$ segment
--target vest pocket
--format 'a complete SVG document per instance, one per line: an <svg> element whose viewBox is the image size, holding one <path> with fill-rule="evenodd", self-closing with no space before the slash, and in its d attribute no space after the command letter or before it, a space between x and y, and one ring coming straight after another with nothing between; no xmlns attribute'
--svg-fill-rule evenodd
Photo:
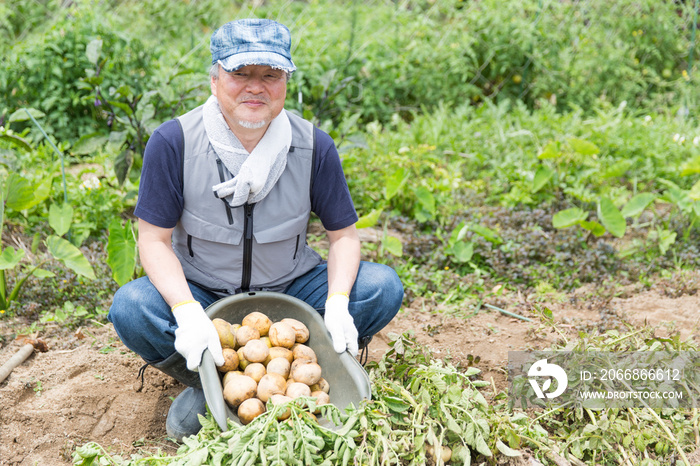
<svg viewBox="0 0 700 466"><path fill-rule="evenodd" d="M300 249L305 243L305 234L307 222L307 218L298 218L260 230L254 230L253 234L255 241L253 248L252 283L264 284L273 282L285 276L294 270L301 256Z"/></svg>

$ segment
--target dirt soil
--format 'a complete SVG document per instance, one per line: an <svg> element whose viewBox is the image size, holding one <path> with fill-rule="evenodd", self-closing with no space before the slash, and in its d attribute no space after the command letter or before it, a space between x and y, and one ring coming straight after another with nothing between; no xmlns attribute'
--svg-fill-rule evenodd
<svg viewBox="0 0 700 466"><path fill-rule="evenodd" d="M166 438L165 419L170 402L184 387L153 368L146 369L142 384L137 375L143 362L121 344L112 327L108 324L78 330L69 337L48 338L50 349L45 353L36 353L14 370L8 379L0 385L0 465L54 465L69 464L73 448L93 440L116 454L127 454L140 450L153 453L157 449L174 452L178 446ZM493 305L532 319L528 322L485 308L468 318L447 313L418 299L405 309L374 339L369 348L369 360L379 360L386 351L392 335L413 331L419 343L426 345L438 356L450 358L454 364L473 365L482 369L483 378L491 382L496 390L507 387L506 368L509 351L548 347L558 336L541 324L530 310L533 297L519 297L509 301L494 301ZM671 324L680 329L684 338L698 338L700 298L694 292L690 294L669 293L667 284L648 290L626 290L601 302L593 299L594 289L583 289L571 294L537 298L552 311L560 327L575 334L576 330L600 326L612 317L638 325L656 325L660 335L668 332ZM0 365L8 360L22 345L22 338L0 347ZM9 335L13 333L8 324L0 322L0 334Z"/></svg>

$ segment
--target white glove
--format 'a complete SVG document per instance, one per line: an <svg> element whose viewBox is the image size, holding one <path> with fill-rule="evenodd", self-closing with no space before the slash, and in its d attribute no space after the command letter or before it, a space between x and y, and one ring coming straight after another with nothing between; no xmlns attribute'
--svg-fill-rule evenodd
<svg viewBox="0 0 700 466"><path fill-rule="evenodd" d="M354 324L354 321L348 310L349 298L343 294L333 294L326 302L324 320L326 326L332 338L334 350L338 353L342 353L347 349L353 357L358 355L358 332Z"/></svg>
<svg viewBox="0 0 700 466"><path fill-rule="evenodd" d="M217 366L223 365L224 361L221 344L215 327L204 311L200 303L195 301L178 304L171 309L179 328L175 329L175 348L186 360L188 370L196 371L201 361L202 355L205 349L209 349Z"/></svg>

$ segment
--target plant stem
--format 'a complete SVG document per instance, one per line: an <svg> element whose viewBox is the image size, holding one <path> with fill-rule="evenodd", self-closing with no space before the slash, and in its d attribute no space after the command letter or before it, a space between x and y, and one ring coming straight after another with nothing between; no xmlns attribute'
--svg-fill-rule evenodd
<svg viewBox="0 0 700 466"><path fill-rule="evenodd" d="M531 428L532 424L547 416L552 413L557 411L569 405L574 403L573 399L572 401L569 401L562 405L556 408L550 410L546 412L534 419L529 422L528 426L528 430Z"/></svg>
<svg viewBox="0 0 700 466"><path fill-rule="evenodd" d="M0 269L0 309L5 310L8 303L6 299L7 294L6 283L5 271Z"/></svg>
<svg viewBox="0 0 700 466"><path fill-rule="evenodd" d="M62 153L58 149L51 139L47 135L43 128L31 114L27 108L24 108L25 111L30 118L33 122L39 129L59 157L61 164L61 169L63 186L64 194L64 202L67 203L68 202L67 191L66 178L65 173L64 158Z"/></svg>
<svg viewBox="0 0 700 466"><path fill-rule="evenodd" d="M504 314L527 322L532 322L532 319L522 316L518 314L507 311L495 306L485 303L484 302L484 306L489 308L490 309L498 311Z"/></svg>

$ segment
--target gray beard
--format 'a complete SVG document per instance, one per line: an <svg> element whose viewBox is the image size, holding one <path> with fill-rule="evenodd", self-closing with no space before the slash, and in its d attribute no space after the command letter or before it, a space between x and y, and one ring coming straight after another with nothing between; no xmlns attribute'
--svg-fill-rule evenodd
<svg viewBox="0 0 700 466"><path fill-rule="evenodd" d="M264 120L262 120L257 122L253 122L244 120L241 120L237 123L241 126L247 129L258 129L263 127L268 123Z"/></svg>

